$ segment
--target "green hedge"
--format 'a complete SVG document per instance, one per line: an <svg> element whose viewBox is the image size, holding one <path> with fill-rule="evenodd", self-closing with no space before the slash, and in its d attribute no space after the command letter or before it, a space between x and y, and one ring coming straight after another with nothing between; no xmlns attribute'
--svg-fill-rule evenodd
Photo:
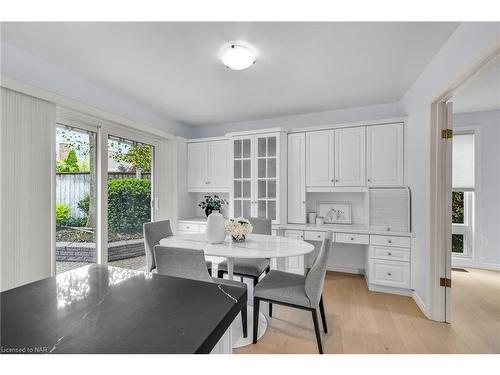
<svg viewBox="0 0 500 375"><path fill-rule="evenodd" d="M133 233L142 232L142 224L150 221L151 213L150 203L151 199L151 180L131 178L133 179L113 179L108 181L108 224L109 230L115 233Z"/></svg>

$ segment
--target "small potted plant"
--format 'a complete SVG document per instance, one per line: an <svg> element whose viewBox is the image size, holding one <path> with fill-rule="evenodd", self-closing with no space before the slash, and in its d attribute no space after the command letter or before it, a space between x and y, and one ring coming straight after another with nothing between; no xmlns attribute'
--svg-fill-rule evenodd
<svg viewBox="0 0 500 375"><path fill-rule="evenodd" d="M234 242L241 242L245 241L246 235L252 232L253 228L250 222L244 218L240 217L235 219L229 219L225 226L227 233L231 235Z"/></svg>
<svg viewBox="0 0 500 375"><path fill-rule="evenodd" d="M227 203L226 199L221 198L217 195L214 195L213 197L209 195L205 195L203 201L198 204L199 207L205 210L205 213L207 217L214 211L219 211L220 213L221 207L222 205L226 205Z"/></svg>

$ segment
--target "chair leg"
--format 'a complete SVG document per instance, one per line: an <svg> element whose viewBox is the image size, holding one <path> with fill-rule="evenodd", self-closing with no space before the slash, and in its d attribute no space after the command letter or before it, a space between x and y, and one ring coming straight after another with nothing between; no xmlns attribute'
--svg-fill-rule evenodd
<svg viewBox="0 0 500 375"><path fill-rule="evenodd" d="M253 285L254 289L255 287L258 283L259 278L257 277L253 277Z"/></svg>
<svg viewBox="0 0 500 375"><path fill-rule="evenodd" d="M322 296L321 296L319 305L322 322L323 328L325 333L328 333L327 326L326 317L324 307L323 300Z"/></svg>
<svg viewBox="0 0 500 375"><path fill-rule="evenodd" d="M269 317L272 317L272 306L273 306L271 302L269 302Z"/></svg>
<svg viewBox="0 0 500 375"><path fill-rule="evenodd" d="M248 329L247 324L248 326L247 319L247 304L245 304L245 305L241 311L242 323L243 333L243 337L246 338L247 338L248 333Z"/></svg>
<svg viewBox="0 0 500 375"><path fill-rule="evenodd" d="M254 297L253 312L254 310L253 317L253 344L257 343L258 330L259 316L259 311L260 299Z"/></svg>
<svg viewBox="0 0 500 375"><path fill-rule="evenodd" d="M323 354L323 350L322 346L320 329L319 328L319 324L317 316L317 311L315 310L311 310L314 325L317 342L319 354Z"/></svg>
<svg viewBox="0 0 500 375"><path fill-rule="evenodd" d="M268 266L265 271L265 272L267 275L270 271L270 266Z"/></svg>
<svg viewBox="0 0 500 375"><path fill-rule="evenodd" d="M224 271L219 270L217 274L218 279L219 278L223 278L224 272Z"/></svg>

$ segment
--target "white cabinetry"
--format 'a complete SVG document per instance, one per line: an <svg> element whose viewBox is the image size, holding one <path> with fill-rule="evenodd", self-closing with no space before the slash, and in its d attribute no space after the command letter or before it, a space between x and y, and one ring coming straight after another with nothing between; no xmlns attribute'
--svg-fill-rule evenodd
<svg viewBox="0 0 500 375"><path fill-rule="evenodd" d="M288 223L306 223L306 201L305 178L305 133L297 133L288 135Z"/></svg>
<svg viewBox="0 0 500 375"><path fill-rule="evenodd" d="M335 144L335 186L362 186L366 185L366 180L365 175L366 171L365 156L365 127L355 127L351 128L344 128L336 129L334 134Z"/></svg>
<svg viewBox="0 0 500 375"><path fill-rule="evenodd" d="M188 143L187 147L188 181L188 191L193 192L226 192L229 190L228 165L228 141L222 140L217 141L201 142Z"/></svg>
<svg viewBox="0 0 500 375"><path fill-rule="evenodd" d="M306 274L305 273L304 255L301 256L289 257L285 259L285 271L302 275ZM294 239L299 240L304 240L304 232L295 230L285 230L285 237Z"/></svg>
<svg viewBox="0 0 500 375"><path fill-rule="evenodd" d="M402 186L404 183L404 123L395 123L393 124L388 124L369 126L367 128L367 186Z"/></svg>
<svg viewBox="0 0 500 375"><path fill-rule="evenodd" d="M273 224L279 224L281 220L286 218L287 207L286 203L287 189L287 171L286 167L287 149L286 134L279 132L232 138L232 163L231 172L232 186L230 194L230 217L256 217L272 219Z"/></svg>
<svg viewBox="0 0 500 375"><path fill-rule="evenodd" d="M327 130L323 131L306 132L306 186L311 187L329 187L334 186L334 130Z"/></svg>

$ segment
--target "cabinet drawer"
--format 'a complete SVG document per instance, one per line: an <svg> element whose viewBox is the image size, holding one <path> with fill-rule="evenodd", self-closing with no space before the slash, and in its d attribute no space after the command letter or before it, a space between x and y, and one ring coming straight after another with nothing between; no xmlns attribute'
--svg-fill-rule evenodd
<svg viewBox="0 0 500 375"><path fill-rule="evenodd" d="M386 260L370 259L369 262L370 267L369 280L370 284L384 285L393 287L406 288L410 288L410 263Z"/></svg>
<svg viewBox="0 0 500 375"><path fill-rule="evenodd" d="M198 224L187 223L179 222L177 227L179 231L188 232L193 232L198 233L200 229L200 225Z"/></svg>
<svg viewBox="0 0 500 375"><path fill-rule="evenodd" d="M379 259L393 260L402 261L410 261L410 249L406 248L399 248L387 246L370 246L369 250L369 254L370 258Z"/></svg>
<svg viewBox="0 0 500 375"><path fill-rule="evenodd" d="M342 233L336 233L335 236L335 242L344 243L364 244L368 244L369 242L369 235L362 234Z"/></svg>
<svg viewBox="0 0 500 375"><path fill-rule="evenodd" d="M307 241L323 241L324 237L324 232L314 231L305 231L304 234L304 239Z"/></svg>
<svg viewBox="0 0 500 375"><path fill-rule="evenodd" d="M411 244L411 239L408 237L389 236L377 235L371 235L370 238L370 244L373 245L400 247L403 247L410 248Z"/></svg>
<svg viewBox="0 0 500 375"><path fill-rule="evenodd" d="M205 233L206 231L206 224L199 224L199 233Z"/></svg>

